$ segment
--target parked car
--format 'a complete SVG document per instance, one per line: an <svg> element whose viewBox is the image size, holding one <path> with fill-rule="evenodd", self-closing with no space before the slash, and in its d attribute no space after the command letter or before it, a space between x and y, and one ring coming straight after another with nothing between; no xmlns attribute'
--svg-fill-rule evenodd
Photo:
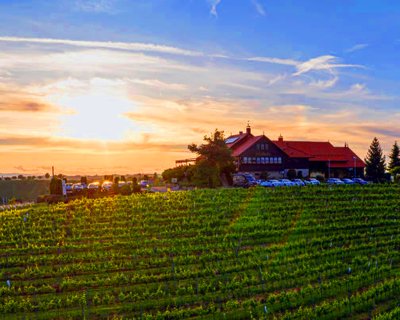
<svg viewBox="0 0 400 320"><path fill-rule="evenodd" d="M353 185L356 183L354 181L348 178L345 178L341 180L347 185Z"/></svg>
<svg viewBox="0 0 400 320"><path fill-rule="evenodd" d="M289 186L287 187L292 186L296 186L296 184L288 179L280 179L279 181L283 183L284 185L285 186Z"/></svg>
<svg viewBox="0 0 400 320"><path fill-rule="evenodd" d="M90 183L88 186L88 189L91 190L99 190L100 186L100 183L98 182L92 182L94 183Z"/></svg>
<svg viewBox="0 0 400 320"><path fill-rule="evenodd" d="M313 185L320 185L320 181L314 178L309 178L308 181Z"/></svg>
<svg viewBox="0 0 400 320"><path fill-rule="evenodd" d="M327 181L328 184L335 185L344 185L345 183L341 180L337 178L329 178Z"/></svg>
<svg viewBox="0 0 400 320"><path fill-rule="evenodd" d="M259 182L259 185L263 187L274 187L274 184L272 182L268 181L263 181Z"/></svg>
<svg viewBox="0 0 400 320"><path fill-rule="evenodd" d="M66 183L66 190L67 194L69 194L73 192L73 183Z"/></svg>
<svg viewBox="0 0 400 320"><path fill-rule="evenodd" d="M128 183L125 182L127 181L119 181L118 184L119 189L120 188Z"/></svg>
<svg viewBox="0 0 400 320"><path fill-rule="evenodd" d="M246 187L244 188L255 186L257 185L257 182L255 178L249 174L234 174L232 178L233 178L233 186L236 187Z"/></svg>
<svg viewBox="0 0 400 320"><path fill-rule="evenodd" d="M306 179L305 179L303 180L302 180L305 186L306 185L312 185L312 182Z"/></svg>
<svg viewBox="0 0 400 320"><path fill-rule="evenodd" d="M352 180L356 183L361 185L365 185L369 183L368 182L361 178L353 178Z"/></svg>
<svg viewBox="0 0 400 320"><path fill-rule="evenodd" d="M142 188L148 188L150 186L150 182L147 180L141 180L140 183L139 183Z"/></svg>
<svg viewBox="0 0 400 320"><path fill-rule="evenodd" d="M74 184L73 184L72 188L73 192L82 192L85 188L86 187L82 184L80 183L76 183Z"/></svg>
<svg viewBox="0 0 400 320"><path fill-rule="evenodd" d="M113 184L111 181L104 181L102 185L102 190L105 191L111 191Z"/></svg>
<svg viewBox="0 0 400 320"><path fill-rule="evenodd" d="M280 187L285 186L284 183L278 180L272 179L273 180L268 180L268 182L269 182L275 187Z"/></svg>
<svg viewBox="0 0 400 320"><path fill-rule="evenodd" d="M300 186L304 186L306 185L304 181L300 179L293 179L292 182L296 184L294 185Z"/></svg>

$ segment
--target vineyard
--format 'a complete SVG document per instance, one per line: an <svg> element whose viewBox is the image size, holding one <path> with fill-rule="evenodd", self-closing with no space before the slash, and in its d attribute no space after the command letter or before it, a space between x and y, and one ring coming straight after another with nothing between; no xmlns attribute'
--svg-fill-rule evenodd
<svg viewBox="0 0 400 320"><path fill-rule="evenodd" d="M158 194L141 194L124 197L78 200L67 204L43 205L0 212L0 319L90 319L94 318L135 319L377 319L400 319L400 187L392 185L369 185L364 187L328 186L303 188L199 190Z"/></svg>

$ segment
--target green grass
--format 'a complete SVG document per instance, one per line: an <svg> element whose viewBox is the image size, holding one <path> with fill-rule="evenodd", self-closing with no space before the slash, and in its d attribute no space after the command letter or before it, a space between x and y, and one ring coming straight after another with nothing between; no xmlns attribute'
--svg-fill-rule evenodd
<svg viewBox="0 0 400 320"><path fill-rule="evenodd" d="M364 187L323 187L268 189L226 189L139 195L91 200L85 199L66 204L37 207L0 213L0 314L2 318L73 319L89 318L184 319L188 318L227 319L364 319L372 318L396 319L400 299L400 187L373 185Z"/></svg>

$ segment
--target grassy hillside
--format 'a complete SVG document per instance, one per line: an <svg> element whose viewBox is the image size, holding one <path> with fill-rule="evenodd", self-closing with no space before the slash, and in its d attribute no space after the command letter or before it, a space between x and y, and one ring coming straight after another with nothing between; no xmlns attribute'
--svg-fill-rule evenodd
<svg viewBox="0 0 400 320"><path fill-rule="evenodd" d="M114 315L119 318L154 319L198 318L213 319L370 319L398 319L400 296L400 187L371 185L364 187L313 187L307 188L202 190L161 194L151 194L80 201L52 206L38 206L33 209L0 213L0 313L5 319L19 317L46 319L63 319L102 318Z"/></svg>
<svg viewBox="0 0 400 320"><path fill-rule="evenodd" d="M49 192L49 180L12 180L8 181L2 180L0 182L0 198L5 197L9 199L12 198L20 199L24 201L35 201L39 195L48 194Z"/></svg>

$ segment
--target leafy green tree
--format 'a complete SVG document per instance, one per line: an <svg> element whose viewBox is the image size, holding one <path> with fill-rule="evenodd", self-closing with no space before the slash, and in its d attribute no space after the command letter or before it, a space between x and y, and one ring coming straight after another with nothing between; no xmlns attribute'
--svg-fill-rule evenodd
<svg viewBox="0 0 400 320"><path fill-rule="evenodd" d="M200 171L203 174L207 175L206 178L210 187L216 187L215 181L220 181L221 175L224 175L230 179L231 175L235 170L234 161L230 150L225 143L224 132L217 129L214 132L210 137L206 136L204 138L205 143L199 146L195 144L188 145L188 149L192 152L198 154L198 163L195 165L200 167L196 170L195 168L193 180L196 181L198 176ZM214 169L206 170L207 166Z"/></svg>
<svg viewBox="0 0 400 320"><path fill-rule="evenodd" d="M217 187L221 185L218 167L210 165L210 163L205 160L201 160L193 167L193 172L192 183L198 187L204 187L213 188Z"/></svg>
<svg viewBox="0 0 400 320"><path fill-rule="evenodd" d="M396 141L393 146L391 152L389 156L389 161L388 170L392 170L396 167L400 167L400 149Z"/></svg>
<svg viewBox="0 0 400 320"><path fill-rule="evenodd" d="M176 178L179 182L186 180L189 182L191 181L192 172L191 167L194 167L190 165L184 165L186 166L181 166L173 168L167 169L162 173L163 180L170 183L172 178Z"/></svg>
<svg viewBox="0 0 400 320"><path fill-rule="evenodd" d="M367 155L365 159L366 167L366 174L367 178L376 182L380 182L384 181L385 175L385 158L383 155L383 151L380 145L379 140L375 137L372 142L368 151Z"/></svg>

